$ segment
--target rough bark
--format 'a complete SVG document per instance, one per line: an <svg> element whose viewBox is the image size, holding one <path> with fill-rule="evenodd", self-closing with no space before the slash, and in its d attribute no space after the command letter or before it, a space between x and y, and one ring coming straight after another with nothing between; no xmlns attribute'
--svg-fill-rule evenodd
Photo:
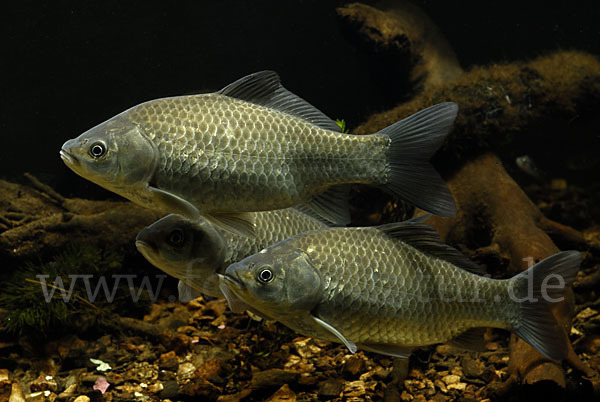
<svg viewBox="0 0 600 402"><path fill-rule="evenodd" d="M159 218L160 214L138 207L129 202L117 201L100 201L65 198L30 175L26 175L32 183L32 187L0 180L0 253L7 259L29 259L39 254L62 247L69 243L78 242L123 250L134 251L133 241L139 230Z"/></svg>
<svg viewBox="0 0 600 402"><path fill-rule="evenodd" d="M435 24L418 7L406 2L396 2L396 8L385 11L359 3L353 3L337 9L338 14L361 35L361 41L363 46L379 52L394 53L405 56L411 66L410 78L413 83L426 89L438 86L460 75L463 71L452 48Z"/></svg>

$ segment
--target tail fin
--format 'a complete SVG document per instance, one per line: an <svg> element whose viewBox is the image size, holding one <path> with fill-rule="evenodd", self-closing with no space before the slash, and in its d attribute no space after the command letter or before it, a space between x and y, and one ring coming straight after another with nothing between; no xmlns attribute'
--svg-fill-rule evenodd
<svg viewBox="0 0 600 402"><path fill-rule="evenodd" d="M422 209L440 216L447 217L455 215L456 209L453 197L440 176L435 170L429 161L435 152L442 144L445 138L450 131L458 111L458 104L450 102L435 105L420 111L378 132L390 137L391 141L389 152L389 158L391 170L391 178L386 187L395 194L412 203Z"/></svg>
<svg viewBox="0 0 600 402"><path fill-rule="evenodd" d="M565 251L553 255L544 259L531 268L510 279L511 283L512 294L520 304L520 321L512 327L513 332L550 359L561 360L565 358L567 353L567 338L549 308L552 303L562 301L565 290L575 279L582 258L579 251Z"/></svg>

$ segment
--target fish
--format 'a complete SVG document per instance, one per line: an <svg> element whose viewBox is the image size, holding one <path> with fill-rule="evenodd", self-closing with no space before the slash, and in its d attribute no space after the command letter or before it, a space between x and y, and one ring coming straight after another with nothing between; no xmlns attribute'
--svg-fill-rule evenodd
<svg viewBox="0 0 600 402"><path fill-rule="evenodd" d="M548 307L554 302L562 300L565 289L575 278L582 256L578 251L564 251L544 259L528 270L508 279L493 279L483 273L482 269L455 249L441 242L438 233L426 224L415 222L401 222L374 227L318 229L291 237L229 266L223 274L219 274L219 284L233 311L240 311L241 305L248 305L260 314L271 317L302 335L345 344L352 353L359 349L406 359L415 348L440 343L469 346L483 327L509 329L550 359L561 361L567 354L567 338Z"/></svg>
<svg viewBox="0 0 600 402"><path fill-rule="evenodd" d="M517 167L527 174L540 182L544 182L546 179L546 175L544 171L540 169L531 156L527 155L523 155L516 158L515 161Z"/></svg>
<svg viewBox="0 0 600 402"><path fill-rule="evenodd" d="M224 273L227 266L259 251L267 246L302 232L328 227L325 222L292 208L272 211L254 212L255 236L250 238L222 229L203 218L194 221L180 215L174 214L167 215L140 231L136 238L135 244L139 252L152 264L166 273L180 280L178 287L180 300L186 302L202 294L222 298L217 273Z"/></svg>
<svg viewBox="0 0 600 402"><path fill-rule="evenodd" d="M447 102L429 107L371 135L353 135L340 132L340 127L316 108L283 87L277 74L271 71L263 71L245 76L215 93L171 97L152 100L132 107L62 144L60 155L65 164L77 174L141 206L167 213L176 213L195 220L201 215L225 229L248 236L253 236L252 212L280 209L298 206L342 227L350 221L348 202L349 184L360 183L381 187L425 210L441 216L453 216L456 212L453 196L429 161L452 128L459 107L455 103Z"/></svg>

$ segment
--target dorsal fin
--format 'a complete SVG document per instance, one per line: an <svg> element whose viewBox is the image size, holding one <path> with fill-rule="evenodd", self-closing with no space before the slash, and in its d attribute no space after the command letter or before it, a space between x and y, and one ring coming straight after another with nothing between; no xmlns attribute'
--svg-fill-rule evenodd
<svg viewBox="0 0 600 402"><path fill-rule="evenodd" d="M421 251L426 254L442 259L470 272L475 274L482 275L486 273L484 269L470 260L458 250L442 242L438 234L431 226L415 221L404 221L406 222L392 223L376 227L392 238L400 240Z"/></svg>
<svg viewBox="0 0 600 402"><path fill-rule="evenodd" d="M234 82L217 92L219 94L246 101L255 104L271 108L279 111L302 119L322 128L334 131L341 132L340 128L337 123L329 118L323 113L313 106L301 98L284 88L281 84L278 74L272 71L260 71L244 77Z"/></svg>
<svg viewBox="0 0 600 402"><path fill-rule="evenodd" d="M291 208L316 220L324 225L328 227L332 227L337 225L335 223L328 220L318 214L304 204L297 204Z"/></svg>

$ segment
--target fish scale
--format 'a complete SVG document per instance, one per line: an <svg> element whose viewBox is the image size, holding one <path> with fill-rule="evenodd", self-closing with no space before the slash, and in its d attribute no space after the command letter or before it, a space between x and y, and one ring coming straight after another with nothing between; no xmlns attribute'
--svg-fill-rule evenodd
<svg viewBox="0 0 600 402"><path fill-rule="evenodd" d="M239 261L248 256L258 252L268 246L297 234L311 230L325 228L327 225L308 215L292 208L279 210L259 212L256 213L256 241L248 241L248 239L242 236L236 235L228 231L218 229L226 241L228 252L226 261L224 263L222 271L231 263Z"/></svg>
<svg viewBox="0 0 600 402"><path fill-rule="evenodd" d="M262 209L274 209L283 203L299 203L305 199L305 191L315 194L323 190L323 183L373 182L373 177L385 182L386 170L386 151L389 141L386 137L351 136L322 129L293 116L218 94L202 95L160 99L139 105L125 113L124 117L141 125L159 151L160 157L155 179L161 188L183 192L200 210L229 211L236 208L251 209L258 198Z"/></svg>
<svg viewBox="0 0 600 402"><path fill-rule="evenodd" d="M504 299L507 295L505 288L483 277L477 277L445 261L429 257L410 246L393 240L380 233L374 241L372 232L375 228L348 230L330 230L314 237L299 237L300 249L311 250L307 253L325 279L337 278L336 285L325 288L323 297L328 301L314 311L356 343L369 342L410 346L442 342L455 337L474 325L487 326L501 322L509 322L516 309L512 304L498 305L494 312L495 319L490 319L489 311L474 309L472 303L439 303L434 283L461 284L452 288L444 287L450 299L459 294L472 294L476 285L480 291L480 298L491 301L496 295ZM355 267L370 267L370 269L357 271ZM376 281L373 272L380 272ZM369 248L363 248L367 241Z"/></svg>
<svg viewBox="0 0 600 402"><path fill-rule="evenodd" d="M270 317L305 335L344 343L353 353L357 347L393 356L406 357L414 347L449 342L463 344L472 338L475 329L485 327L509 329L552 359L563 359L566 355L567 347L563 333L548 307L564 297L565 286L574 280L582 256L576 251L559 252L510 279L498 280L476 274L482 271L456 250L442 243L434 229L418 222L410 221L376 227L319 229L300 234L271 246L230 266L220 278L220 287L235 312L238 305L248 305L265 316ZM546 283L549 278L559 280L550 286Z"/></svg>

